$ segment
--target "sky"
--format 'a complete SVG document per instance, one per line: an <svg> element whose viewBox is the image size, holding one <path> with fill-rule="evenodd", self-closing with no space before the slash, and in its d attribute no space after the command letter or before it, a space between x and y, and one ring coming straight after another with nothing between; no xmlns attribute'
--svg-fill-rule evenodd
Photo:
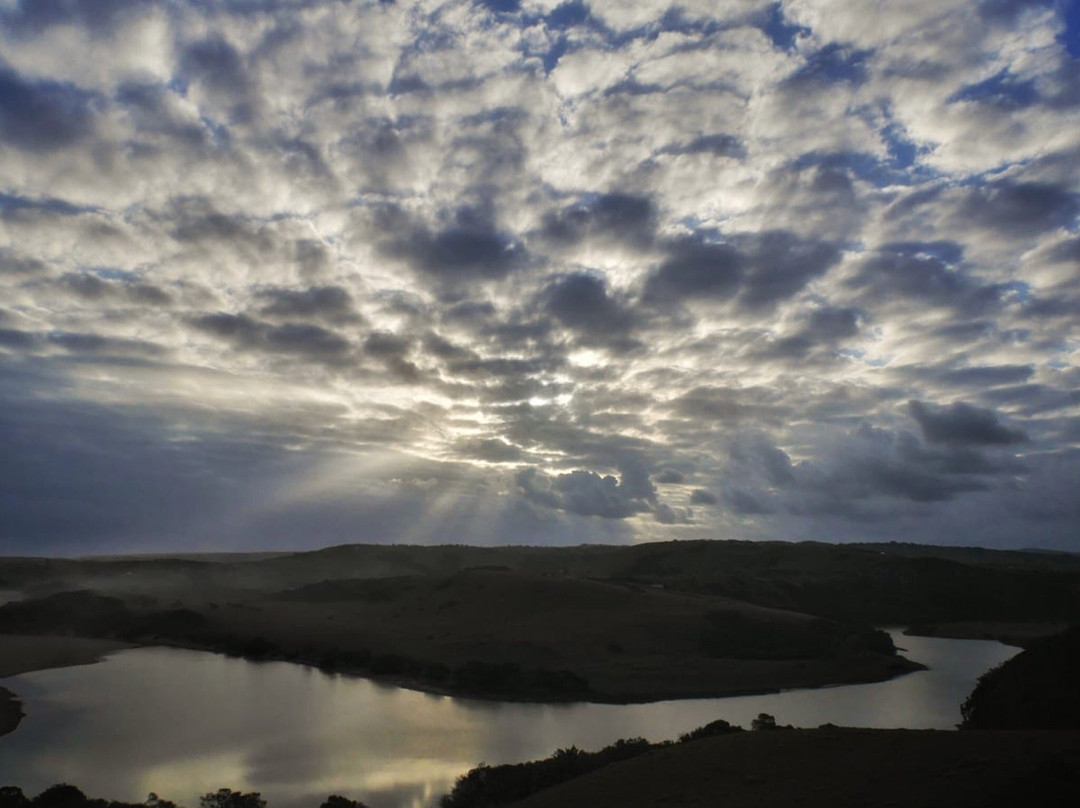
<svg viewBox="0 0 1080 808"><path fill-rule="evenodd" d="M348 542L567 544L702 538L913 542L1080 550L1080 3L1048 0L782 0L467 0L0 0L0 555L308 548Z"/></svg>

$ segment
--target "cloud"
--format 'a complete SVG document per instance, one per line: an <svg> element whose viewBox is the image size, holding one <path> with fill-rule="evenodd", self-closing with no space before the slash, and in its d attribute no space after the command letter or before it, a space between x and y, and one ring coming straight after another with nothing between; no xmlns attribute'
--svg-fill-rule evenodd
<svg viewBox="0 0 1080 808"><path fill-rule="evenodd" d="M581 3L452 0L436 6L325 1L187 3L11 0L0 4L0 331L7 426L12 463L52 465L25 477L20 533L0 531L11 552L27 551L39 535L73 548L87 519L87 550L111 537L156 536L150 512L133 520L97 511L141 499L140 468L187 507L155 500L177 547L206 531L183 516L205 498L198 474L239 494L214 500L213 516L240 509L239 500L288 503L235 530L257 545L257 524L317 541L423 536L424 507L443 508L455 537L484 538L467 514L488 513L503 535L580 541L722 536L940 541L980 536L1007 546L1033 534L1049 547L1074 540L1077 514L1049 501L1075 478L1080 242L1080 99L1072 21L1058 2L884 3L871 15L855 0ZM46 529L57 491L72 498L72 519ZM213 458L242 445L249 464L235 474ZM127 456L131 465L108 492L110 458ZM341 458L362 457L372 468L362 473ZM56 417L50 433L32 403Z"/></svg>
<svg viewBox="0 0 1080 808"><path fill-rule="evenodd" d="M95 97L69 84L45 81L31 81L0 65L0 140L9 145L30 151L54 151L91 136L94 119Z"/></svg>
<svg viewBox="0 0 1080 808"><path fill-rule="evenodd" d="M996 414L990 410L976 407L963 402L958 402L944 408L912 399L908 405L911 415L919 424L926 439L933 443L968 445L1004 445L1024 442L1027 438L1023 431L1003 425Z"/></svg>
<svg viewBox="0 0 1080 808"><path fill-rule="evenodd" d="M359 319L352 296L343 286L313 286L308 288L296 289L275 288L259 290L256 294L256 299L264 301L258 310L262 316L283 319L306 319L325 320L331 322L353 322Z"/></svg>
<svg viewBox="0 0 1080 808"><path fill-rule="evenodd" d="M690 494L689 500L691 504L704 505L715 505L719 502L719 498L714 494L704 489L693 489Z"/></svg>
<svg viewBox="0 0 1080 808"><path fill-rule="evenodd" d="M751 310L771 306L796 294L814 278L821 275L839 260L839 252L833 245L802 239L788 232L766 231L758 234L744 235L733 243L713 242L697 238L680 240L668 245L668 257L648 279L645 288L645 300L653 302L706 298L724 299L737 297L740 305Z"/></svg>
<svg viewBox="0 0 1080 808"><path fill-rule="evenodd" d="M230 344L235 350L264 352L270 354L295 355L326 362L336 362L342 360L351 347L348 341L334 332L316 325L293 323L270 325L247 316L221 312L197 316L191 320L191 326L198 331Z"/></svg>

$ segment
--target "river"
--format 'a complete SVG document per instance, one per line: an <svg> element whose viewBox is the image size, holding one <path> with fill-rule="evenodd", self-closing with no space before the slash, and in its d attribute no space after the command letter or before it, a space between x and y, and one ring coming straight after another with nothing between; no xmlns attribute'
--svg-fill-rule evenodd
<svg viewBox="0 0 1080 808"><path fill-rule="evenodd" d="M0 680L24 700L27 716L15 732L0 738L0 785L19 785L29 796L58 781L76 784L91 796L142 802L150 791L193 808L199 795L223 787L263 793L272 808L316 808L329 793L341 793L375 808L428 808L451 787L455 778L481 761L493 764L545 757L561 746L596 749L623 737L670 738L721 717L746 728L761 711L774 715L779 723L812 728L826 722L859 727L952 729L960 719L959 706L982 673L1018 652L997 642L908 637L892 632L897 646L930 669L880 683L731 698L670 701L639 705L547 705L504 703L430 695L284 663L255 663L208 653L162 648L122 650L96 665L36 672Z"/></svg>

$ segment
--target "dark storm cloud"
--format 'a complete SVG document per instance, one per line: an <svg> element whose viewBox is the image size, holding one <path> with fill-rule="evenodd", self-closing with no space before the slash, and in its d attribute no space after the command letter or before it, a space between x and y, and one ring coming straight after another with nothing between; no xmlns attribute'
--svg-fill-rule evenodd
<svg viewBox="0 0 1080 808"><path fill-rule="evenodd" d="M59 284L62 288L83 299L95 302L124 302L138 306L167 306L173 303L173 297L169 292L157 285L135 278L105 278L90 272L67 273L60 277Z"/></svg>
<svg viewBox="0 0 1080 808"><path fill-rule="evenodd" d="M590 273L571 273L554 278L543 290L540 299L545 311L565 327L574 331L586 338L586 342L597 341L624 349L637 347L640 343L628 337L628 333L639 323L639 318L626 304L610 294L602 276Z"/></svg>
<svg viewBox="0 0 1080 808"><path fill-rule="evenodd" d="M261 252L269 251L274 245L270 237L251 217L220 212L212 200L202 197L179 197L171 200L170 208L159 215L169 227L171 236L178 242L208 246L225 245L242 247Z"/></svg>
<svg viewBox="0 0 1080 808"><path fill-rule="evenodd" d="M213 35L188 46L181 55L180 62L181 69L186 78L200 81L215 89L236 93L247 91L250 81L245 63L239 51L219 35Z"/></svg>
<svg viewBox="0 0 1080 808"><path fill-rule="evenodd" d="M648 302L660 303L700 297L709 298L727 298L736 292L742 277L745 258L738 250L729 244L705 241L699 238L680 239L668 247L668 257L647 280L643 298Z"/></svg>
<svg viewBox="0 0 1080 808"><path fill-rule="evenodd" d="M884 246L864 260L858 273L846 282L849 287L863 289L876 298L886 301L891 295L908 298L974 315L995 310L1000 306L1008 287L1000 284L984 284L947 259L953 256L947 249L942 256L935 245L926 245L925 252L919 245L897 244Z"/></svg>
<svg viewBox="0 0 1080 808"><path fill-rule="evenodd" d="M476 279L501 279L525 262L526 252L513 236L498 229L489 213L473 208L462 208L455 212L452 223L447 227L433 231L423 226L413 226L394 236L383 247L389 254L402 258L424 275L445 282L466 281Z"/></svg>
<svg viewBox="0 0 1080 808"><path fill-rule="evenodd" d="M766 231L758 234L745 234L729 242L715 242L699 236L682 239L667 245L668 258L646 280L644 300L657 303L697 298L726 299L736 297L742 306L752 310L769 306L796 294L811 280L823 274L840 259L840 253L834 244L800 238L784 231Z"/></svg>
<svg viewBox="0 0 1080 808"><path fill-rule="evenodd" d="M663 484L680 484L685 482L685 476L676 470L672 469L664 469L657 473L654 477L655 482Z"/></svg>
<svg viewBox="0 0 1080 808"><path fill-rule="evenodd" d="M980 408L960 401L949 406L937 406L913 400L908 405L910 414L919 424L926 439L933 443L968 445L1004 445L1024 442L1028 438L1022 430L1006 426L992 410Z"/></svg>
<svg viewBox="0 0 1080 808"><path fill-rule="evenodd" d="M477 459L494 463L513 463L521 461L525 455L520 448L499 438L470 438L457 441L454 446L455 450L464 457Z"/></svg>
<svg viewBox="0 0 1080 808"><path fill-rule="evenodd" d="M585 199L565 208L545 215L540 233L544 238L557 244L576 244L588 238L604 238L643 246L651 241L656 224L656 212L650 198L622 193L608 193Z"/></svg>
<svg viewBox="0 0 1080 808"><path fill-rule="evenodd" d="M858 332L861 312L856 309L848 307L837 308L824 306L813 310L810 314L805 329L806 335L816 340L832 342L854 337Z"/></svg>
<svg viewBox="0 0 1080 808"><path fill-rule="evenodd" d="M984 391L983 397L989 401L1014 408L1018 414L1030 417L1067 410L1080 405L1080 388L1063 388L1040 384L1024 384Z"/></svg>
<svg viewBox="0 0 1080 808"><path fill-rule="evenodd" d="M658 510L660 506L656 499L655 489L642 466L634 462L627 462L621 467L619 479L612 475L600 475L594 472L578 470L552 477L534 468L525 468L516 475L517 484L526 497L540 505L585 516L595 516L612 519L624 519L639 513ZM658 515L663 519L673 515L670 510L659 510Z"/></svg>
<svg viewBox="0 0 1080 808"><path fill-rule="evenodd" d="M1028 380L1036 371L1032 365L992 365L958 368L920 365L907 369L897 367L896 371L909 376L912 381L923 380L954 387L973 388L980 391L1007 385L1014 385Z"/></svg>
<svg viewBox="0 0 1080 808"><path fill-rule="evenodd" d="M786 486L795 482L794 471L789 454L774 445L765 436L750 436L742 436L733 443L730 449L730 457L743 468L753 468L756 475L760 476L771 486Z"/></svg>
<svg viewBox="0 0 1080 808"><path fill-rule="evenodd" d="M718 503L719 499L716 495L705 489L693 489L690 494L689 500L691 504L704 505L714 505Z"/></svg>
<svg viewBox="0 0 1080 808"><path fill-rule="evenodd" d="M74 25L96 32L103 32L134 12L156 4L145 0L20 0L14 7L0 11L0 22L21 34L36 33L51 26L63 24Z"/></svg>
<svg viewBox="0 0 1080 808"><path fill-rule="evenodd" d="M73 144L91 135L98 101L93 94L67 83L28 80L0 63L0 140L15 147L29 151L53 151Z"/></svg>
<svg viewBox="0 0 1080 808"><path fill-rule="evenodd" d="M1070 262L1075 263L1080 267L1080 238L1070 238L1064 240L1052 248L1047 256L1049 260L1057 262Z"/></svg>
<svg viewBox="0 0 1080 808"><path fill-rule="evenodd" d="M29 351L38 348L42 343L41 337L37 334L16 329L0 328L0 347L22 351Z"/></svg>
<svg viewBox="0 0 1080 808"><path fill-rule="evenodd" d="M744 515L766 515L774 512L774 508L765 502L763 497L737 488L733 488L725 492L724 498L727 503L736 513Z"/></svg>
<svg viewBox="0 0 1080 808"><path fill-rule="evenodd" d="M760 308L790 297L799 291L812 279L821 275L837 262L840 256L839 250L832 244L801 239L790 233L778 231L768 231L753 237L752 242L752 271L748 274L744 291L741 297L742 304L750 308Z"/></svg>
<svg viewBox="0 0 1080 808"><path fill-rule="evenodd" d="M25 381L4 377L0 391L0 477L6 482L0 503L0 544L6 552L32 552L42 555L105 546L111 541L134 541L151 534L183 540L185 530L201 520L199 514L223 509L234 496L245 496L259 487L244 476L259 468L276 453L270 447L217 436L207 441L170 441L159 422L140 413L75 402L27 401L10 388ZM192 509L191 502L200 502L199 509Z"/></svg>
<svg viewBox="0 0 1080 808"><path fill-rule="evenodd" d="M665 146L658 153L663 154L679 155L708 154L720 157L743 158L746 154L745 146L739 138L733 135L725 133L715 133L699 136L687 142Z"/></svg>
<svg viewBox="0 0 1080 808"><path fill-rule="evenodd" d="M0 274L19 276L40 275L45 273L48 269L48 265L43 261L34 257L21 254L12 249L0 249Z"/></svg>
<svg viewBox="0 0 1080 808"><path fill-rule="evenodd" d="M943 462L943 454L923 451L916 438L908 433L896 434L884 431L862 428L848 445L840 447L833 466L817 477L812 468L805 471L806 483L818 504L813 506L839 510L858 506L860 500L875 496L921 503L947 502L962 494L988 490L990 484L977 476L978 472L986 470L977 463L959 464L950 467Z"/></svg>
<svg viewBox="0 0 1080 808"><path fill-rule="evenodd" d="M157 357L165 352L162 346L138 340L105 337L97 334L89 333L55 332L47 334L47 341L72 353L82 354L120 356L127 355Z"/></svg>
<svg viewBox="0 0 1080 808"><path fill-rule="evenodd" d="M273 325L256 320L246 315L231 314L222 312L197 316L191 319L190 323L196 330L228 343L236 350L275 354L300 356L329 363L341 362L352 348L350 342L333 331L312 324L289 323Z"/></svg>
<svg viewBox="0 0 1080 808"><path fill-rule="evenodd" d="M257 312L263 316L278 319L312 319L338 323L359 321L360 317L355 309L355 303L351 294L342 286L312 286L304 289L271 288L258 290L255 294L256 300L263 301Z"/></svg>
<svg viewBox="0 0 1080 808"><path fill-rule="evenodd" d="M1080 195L1065 186L1043 183L1021 183L1002 181L971 188L960 203L958 215L988 229L1021 236L1034 235L1044 231L1072 225L1080 211Z"/></svg>
<svg viewBox="0 0 1080 808"><path fill-rule="evenodd" d="M779 397L775 391L761 387L735 387L699 386L674 399L672 403L672 410L680 416L699 421L705 426L748 419L763 422L771 421L782 416L786 409L785 405L778 403Z"/></svg>

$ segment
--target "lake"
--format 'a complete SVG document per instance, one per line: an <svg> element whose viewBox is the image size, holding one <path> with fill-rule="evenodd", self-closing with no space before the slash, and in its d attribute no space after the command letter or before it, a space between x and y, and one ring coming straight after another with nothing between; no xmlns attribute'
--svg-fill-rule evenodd
<svg viewBox="0 0 1080 808"><path fill-rule="evenodd" d="M162 648L124 650L95 665L37 672L0 680L23 699L27 716L15 732L0 738L0 785L20 785L29 796L58 781L76 784L91 796L142 802L150 791L193 808L201 794L223 787L263 793L272 808L316 808L329 793L340 793L376 808L427 808L451 788L455 778L479 762L498 763L537 759L571 744L591 751L626 736L665 740L719 718L747 727L760 712L771 713L779 723L813 728L825 722L858 727L952 729L960 720L959 706L981 674L1019 651L996 642L908 637L891 632L907 657L931 667L887 682L731 698L670 701L639 705L545 705L505 703L430 695L286 663L254 663L208 653Z"/></svg>

